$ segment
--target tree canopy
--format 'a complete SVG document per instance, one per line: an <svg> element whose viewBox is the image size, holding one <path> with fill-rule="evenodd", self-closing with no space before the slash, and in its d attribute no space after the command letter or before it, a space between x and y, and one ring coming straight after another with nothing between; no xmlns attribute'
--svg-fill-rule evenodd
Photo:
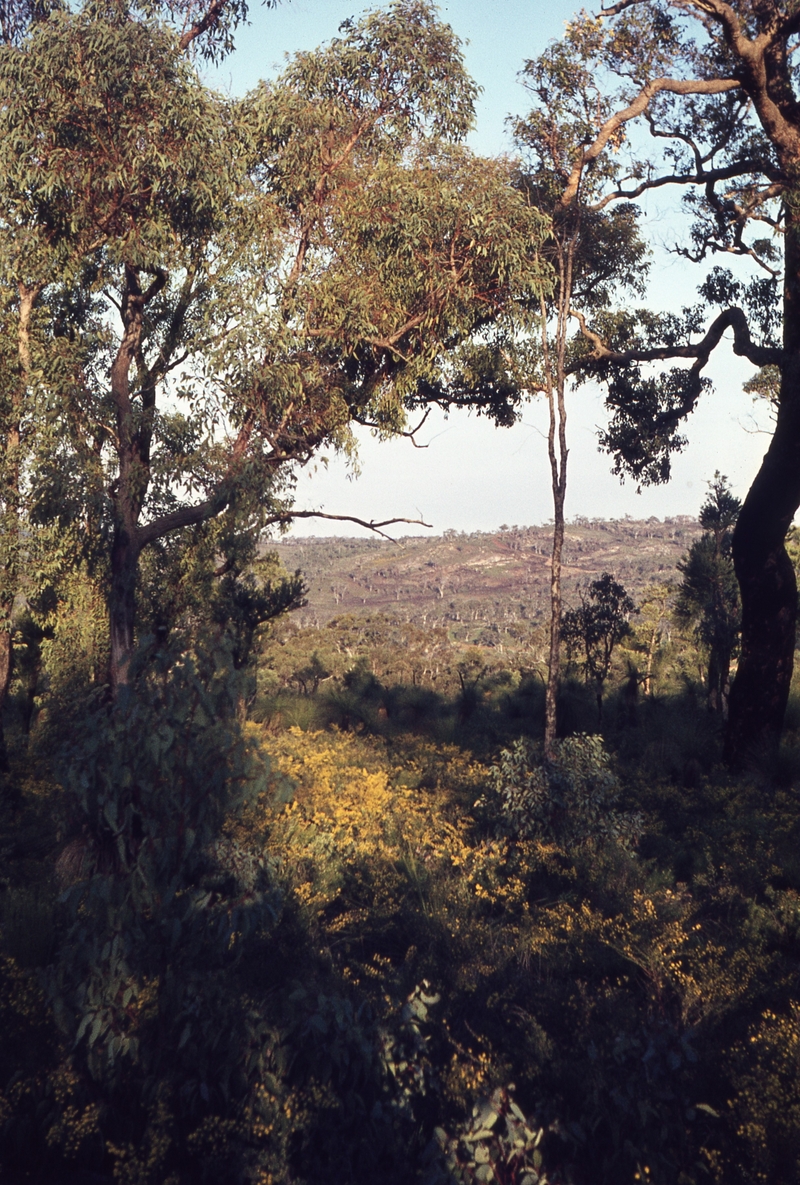
<svg viewBox="0 0 800 1185"><path fill-rule="evenodd" d="M798 370L800 364L799 269L796 205L800 120L792 55L799 31L795 7L776 0L760 3L739 0L620 0L593 17L583 13L569 25L564 39L526 67L537 105L523 126L532 142L554 148L560 163L554 183L557 204L565 216L582 208L596 218L654 191L676 187L682 194L689 232L674 249L686 259L705 265L697 305L666 313L649 309L571 309L582 333L569 364L572 373L596 377L606 384L611 423L601 439L619 471L646 483L668 480L671 455L686 444L682 425L709 384L704 372L712 352L730 332L735 353L780 381L775 432L764 462L743 504L733 539L733 556L743 607L741 659L732 691L727 754L734 763L780 734L792 670L797 599L794 575L783 542L800 501ZM726 255L733 266L725 269L715 262ZM658 363L676 363L659 372Z"/></svg>
<svg viewBox="0 0 800 1185"><path fill-rule="evenodd" d="M340 36L317 52L298 54L281 76L237 101L226 101L203 85L186 50L195 43L160 21L161 13L118 7L53 10L0 50L0 158L3 231L0 256L8 292L8 388L17 391L6 414L8 513L17 517L23 498L35 521L68 527L104 575L110 616L112 685L123 682L134 639L139 558L145 548L174 549L176 533L214 532L213 553L238 548L238 564L265 526L288 520L295 472L322 446L349 449L353 420L390 432L403 426L405 406L452 367L451 354L463 341L510 332L518 295L545 283L547 268L538 256L546 221L509 182L509 164L477 158L459 143L470 126L475 88L463 67L458 40L424 2L402 0L341 27ZM224 26L215 24L208 53L224 43Z"/></svg>

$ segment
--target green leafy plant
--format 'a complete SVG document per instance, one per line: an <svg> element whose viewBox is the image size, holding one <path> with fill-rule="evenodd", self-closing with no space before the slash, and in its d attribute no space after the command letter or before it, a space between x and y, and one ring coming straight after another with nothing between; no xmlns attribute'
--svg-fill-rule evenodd
<svg viewBox="0 0 800 1185"><path fill-rule="evenodd" d="M696 640L708 657L707 686L709 709L726 715L730 683L731 659L737 648L741 624L740 598L732 557L733 530L741 507L740 501L731 494L727 479L717 472L699 516L704 535L694 542L678 566L683 578L677 594L676 616L680 622L694 626Z"/></svg>
<svg viewBox="0 0 800 1185"><path fill-rule="evenodd" d="M570 848L594 841L613 840L627 848L634 848L642 829L641 815L615 809L622 790L600 737L583 734L555 741L553 758L543 758L529 741L520 738L508 749L501 751L499 761L491 770L494 791L499 796L501 817L508 828L522 838L546 838Z"/></svg>
<svg viewBox="0 0 800 1185"><path fill-rule="evenodd" d="M514 1101L511 1094L513 1087L495 1089L490 1097L475 1104L470 1118L455 1135L449 1136L441 1127L435 1132L436 1143L443 1156L446 1173L437 1164L426 1178L426 1185L457 1185L477 1185L483 1183L501 1185L546 1185L554 1180L544 1172L540 1145L545 1131L533 1124Z"/></svg>
<svg viewBox="0 0 800 1185"><path fill-rule="evenodd" d="M616 646L630 632L629 617L638 610L622 584L606 572L598 579L590 583L586 595L582 594L580 606L564 614L561 624L561 634L571 658L575 653L582 654L581 663L587 680L594 681L598 715L598 724L602 724L603 689L610 673L613 653Z"/></svg>
<svg viewBox="0 0 800 1185"><path fill-rule="evenodd" d="M264 1023L238 996L236 966L248 945L274 924L280 904L264 862L225 833L225 825L267 784L268 761L237 721L239 678L228 650L176 655L144 647L132 665L132 681L113 710L102 704L89 712L64 759L63 783L76 805L81 832L72 842L84 848L64 900L68 928L50 976L50 995L58 1025L75 1048L76 1060L124 1115L119 1155L124 1163L130 1148L145 1147L165 1125L175 1130L162 1159L155 1159L142 1180L165 1180L172 1160L199 1119L235 1119L254 1075L260 1074Z"/></svg>

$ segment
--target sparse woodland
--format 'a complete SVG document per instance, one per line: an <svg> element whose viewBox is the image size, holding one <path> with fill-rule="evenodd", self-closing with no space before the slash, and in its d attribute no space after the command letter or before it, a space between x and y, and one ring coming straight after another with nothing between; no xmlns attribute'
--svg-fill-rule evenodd
<svg viewBox="0 0 800 1185"><path fill-rule="evenodd" d="M800 543L791 522L798 503L797 160L800 126L792 60L800 17L776 0L624 0L597 18L583 15L526 72L533 111L518 125L519 160L478 158L463 145L475 95L454 33L424 0L400 0L343 26L333 43L291 59L282 75L235 102L209 91L198 71L242 36L243 1L55 4L9 0L0 11L0 1179L14 1185L622 1185L800 1185L800 689L792 682ZM711 397L702 371L725 330L759 371L750 388L776 405L775 436L755 485L740 504L719 468L695 519L573 523L542 527L423 539L283 539L298 469L322 449L352 450L355 423L385 435L411 431L428 406L467 407L507 425L537 393L552 399L555 490L566 474L556 444L574 382L604 383L613 417L603 444L619 471L662 482L696 399ZM689 194L694 262L725 252L743 272L706 268L697 306L671 316L630 306L645 295L646 254L634 198L672 185Z"/></svg>

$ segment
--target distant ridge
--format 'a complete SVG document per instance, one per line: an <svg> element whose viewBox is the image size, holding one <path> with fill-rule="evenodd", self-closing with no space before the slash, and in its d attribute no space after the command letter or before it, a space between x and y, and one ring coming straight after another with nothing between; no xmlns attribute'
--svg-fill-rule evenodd
<svg viewBox="0 0 800 1185"><path fill-rule="evenodd" d="M447 530L441 535L404 537L392 542L376 537L313 537L287 538L270 544L289 570L302 569L309 587L308 605L294 617L298 625L322 625L343 614L381 614L426 626L459 622L503 622L544 620L548 611L551 526L503 527L494 532L461 533ZM696 519L686 515L663 519L590 520L579 516L567 524L564 553L564 596L567 607L577 601L577 589L608 570L638 599L648 584L678 579L677 564L701 529Z"/></svg>

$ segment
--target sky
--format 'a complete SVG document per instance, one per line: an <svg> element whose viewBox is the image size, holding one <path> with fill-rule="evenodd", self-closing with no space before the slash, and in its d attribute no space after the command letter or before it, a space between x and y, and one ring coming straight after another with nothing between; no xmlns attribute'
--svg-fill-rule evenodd
<svg viewBox="0 0 800 1185"><path fill-rule="evenodd" d="M553 514L546 446L547 409L542 400L532 400L515 427L499 429L470 413L432 413L418 436L420 449L404 438L380 443L363 431L359 437L359 475L334 455L319 458L301 474L297 489L297 508L378 520L400 517L425 520L437 534L447 529L492 531L504 524L530 525L547 522ZM716 470L729 477L734 493L743 498L767 448L769 419L741 388L753 369L723 347L706 371L715 384L686 423L687 449L674 459L671 483L641 491L611 474L611 458L597 450L597 431L606 421L601 390L588 385L569 396L567 517L637 518L697 515ZM438 6L463 43L467 68L482 89L469 145L487 156L514 151L506 127L507 116L526 112L526 95L518 76L526 60L539 54L581 5L562 0L455 0ZM340 22L379 5L347 0L283 0L276 9L252 6L249 27L238 32L236 50L217 69L204 72L210 84L238 95L279 72L288 53L311 49L336 35ZM656 303L692 303L700 276L696 269L658 250L652 274ZM363 528L318 519L297 520L291 531L296 535L364 534ZM643 205L653 242L666 244L675 218L654 200ZM424 534L423 526L397 526L396 534Z"/></svg>

